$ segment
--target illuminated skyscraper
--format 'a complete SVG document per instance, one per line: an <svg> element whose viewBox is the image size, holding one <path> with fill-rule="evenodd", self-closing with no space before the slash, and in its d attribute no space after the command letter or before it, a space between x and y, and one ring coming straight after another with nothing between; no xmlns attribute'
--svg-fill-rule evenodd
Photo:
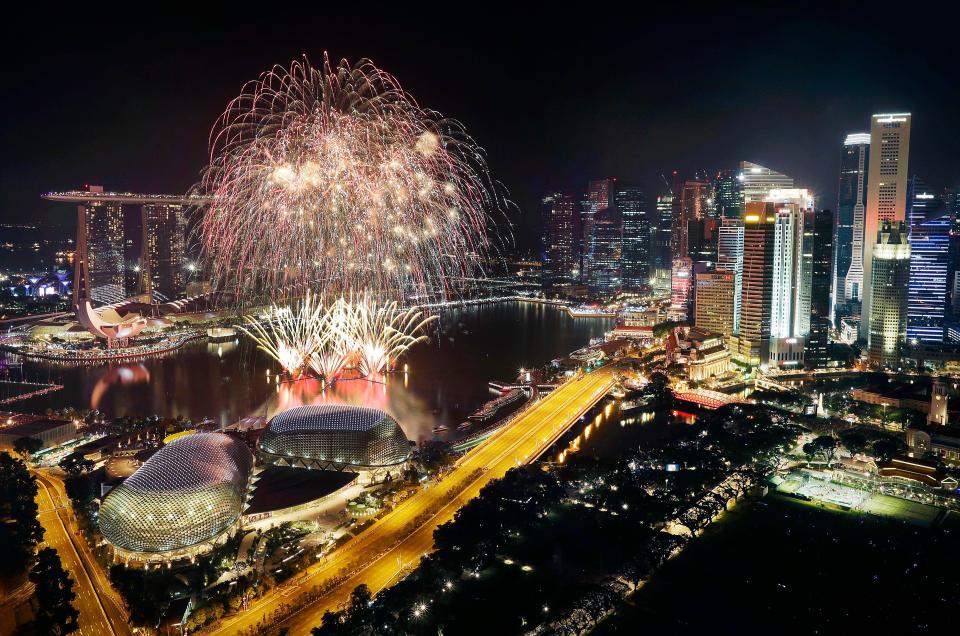
<svg viewBox="0 0 960 636"><path fill-rule="evenodd" d="M588 257L589 263L588 284L591 294L612 294L620 290L622 283L623 219L615 206L608 206L592 216L591 229Z"/></svg>
<svg viewBox="0 0 960 636"><path fill-rule="evenodd" d="M871 259L869 331L869 360L872 365L894 368L899 366L901 351L907 333L907 316L908 284L910 272L910 246L907 239L905 221L884 221L874 240Z"/></svg>
<svg viewBox="0 0 960 636"><path fill-rule="evenodd" d="M646 288L649 282L651 232L644 193L640 188L617 183L615 198L615 206L622 220L622 287L624 291L638 292Z"/></svg>
<svg viewBox="0 0 960 636"><path fill-rule="evenodd" d="M829 345L828 336L832 318L831 286L834 269L832 264L835 251L833 240L834 219L831 210L818 210L808 216L808 229L812 231L812 260L810 304L810 324L805 353L805 364L811 368L824 368L829 360ZM812 228L809 222L812 215Z"/></svg>
<svg viewBox="0 0 960 636"><path fill-rule="evenodd" d="M747 161L740 161L738 178L742 186L742 195L744 203L766 201L773 189L787 189L795 187L793 178L758 164Z"/></svg>
<svg viewBox="0 0 960 636"><path fill-rule="evenodd" d="M871 142L867 188L867 201L864 230L863 269L865 274L862 298L860 336L867 341L872 355L875 348L869 344L869 339L874 332L871 297L873 284L867 275L873 272L872 263L874 250L883 222L901 222L906 220L907 183L911 118L909 113L873 115L871 123ZM879 350L890 351L887 341Z"/></svg>
<svg viewBox="0 0 960 636"><path fill-rule="evenodd" d="M695 300L695 319L694 324L699 328L725 335L731 335L734 331L734 306L735 274L731 271L718 270L711 272L697 273L695 283L696 287Z"/></svg>
<svg viewBox="0 0 960 636"><path fill-rule="evenodd" d="M179 204L144 204L141 208L142 232L142 251L141 264L144 283L144 292L153 298L164 301L177 299L184 293L186 285L185 218L183 206Z"/></svg>
<svg viewBox="0 0 960 636"><path fill-rule="evenodd" d="M551 284L573 283L580 275L580 262L581 228L577 197L571 194L558 192L547 196L544 200L544 234L545 244L544 249L547 273Z"/></svg>
<svg viewBox="0 0 960 636"><path fill-rule="evenodd" d="M869 159L870 133L855 133L847 135L844 144L841 160L835 241L836 247L835 267L836 271L835 296L835 304L844 304L860 300L863 283L863 245Z"/></svg>
<svg viewBox="0 0 960 636"><path fill-rule="evenodd" d="M671 275L671 307L670 312L672 320L687 320L691 318L691 310L693 299L693 261L688 257L673 260Z"/></svg>
<svg viewBox="0 0 960 636"><path fill-rule="evenodd" d="M582 234L581 249L582 259L581 276L584 280L588 280L590 265L590 254L591 238L593 234L593 220L596 215L609 207L613 195L615 179L600 179L589 182L585 199L581 207L581 230Z"/></svg>
<svg viewBox="0 0 960 636"><path fill-rule="evenodd" d="M671 292L671 276L672 260L671 247L673 195L657 196L654 220L656 225L651 229L652 239L651 251L652 255L652 284L656 293L667 294Z"/></svg>
<svg viewBox="0 0 960 636"><path fill-rule="evenodd" d="M777 210L772 202L746 202L743 220L743 271L738 344L738 354L748 363L758 365L767 361L769 350L773 280L774 233Z"/></svg>
<svg viewBox="0 0 960 636"><path fill-rule="evenodd" d="M714 204L719 219L738 219L742 217L744 204L743 184L739 176L740 172L733 170L723 170L716 175L714 186Z"/></svg>
<svg viewBox="0 0 960 636"><path fill-rule="evenodd" d="M716 270L731 272L734 276L733 305L732 309L733 321L732 333L739 334L742 290L743 260L744 228L741 218L723 218L723 224L718 230L718 252Z"/></svg>
<svg viewBox="0 0 960 636"><path fill-rule="evenodd" d="M909 236L910 252L910 268L907 313L907 340L936 343L944 341L944 321L946 314L951 220L949 216L942 217L923 221L915 221Z"/></svg>
<svg viewBox="0 0 960 636"><path fill-rule="evenodd" d="M114 201L92 200L78 205L77 246L74 277L74 305L86 299L105 304L117 302L125 298L124 287L124 241L122 204ZM93 194L103 194L103 186L87 186L84 191Z"/></svg>

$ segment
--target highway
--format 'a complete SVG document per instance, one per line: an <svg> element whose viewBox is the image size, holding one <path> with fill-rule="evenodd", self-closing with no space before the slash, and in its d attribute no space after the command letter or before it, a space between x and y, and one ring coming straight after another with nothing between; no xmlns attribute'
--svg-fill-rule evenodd
<svg viewBox="0 0 960 636"><path fill-rule="evenodd" d="M511 468L534 460L568 429L571 424L600 400L613 385L615 369L603 368L561 386L459 460L455 468L440 481L411 497L348 543L286 584L279 587L255 603L248 611L220 622L208 634L263 633L264 625L288 628L291 635L307 635L312 627L320 624L323 612L344 603L357 585L366 584L374 594L394 583L400 574L414 566L433 546L433 533L436 527L452 519L458 509L475 496L490 481L500 478ZM339 573L353 573L316 602L310 603L305 597L306 592L331 580ZM301 608L297 614L279 623L273 623L272 614L283 606Z"/></svg>
<svg viewBox="0 0 960 636"><path fill-rule="evenodd" d="M83 636L98 636L108 634L121 635L132 634L119 598L85 542L80 538L70 503L61 480L47 473L36 473L38 490L37 501L39 512L38 517L45 530L44 544L57 550L64 568L73 577L76 596L74 603L79 612L79 633Z"/></svg>

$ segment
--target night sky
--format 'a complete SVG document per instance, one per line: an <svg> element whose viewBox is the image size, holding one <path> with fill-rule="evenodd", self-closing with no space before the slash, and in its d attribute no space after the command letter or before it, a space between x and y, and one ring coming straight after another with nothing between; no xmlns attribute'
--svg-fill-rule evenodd
<svg viewBox="0 0 960 636"><path fill-rule="evenodd" d="M284 64L303 53L319 64L326 49L334 59L368 57L395 76L422 104L461 120L489 154L490 168L523 212L516 236L521 248L527 244L541 195L550 188L583 188L588 177L614 176L644 184L652 196L662 189L661 175L670 171L717 170L747 158L786 173L818 193L820 206L834 208L841 142L847 132L868 131L871 112L911 110L914 118L909 169L935 188L960 184L960 84L957 17L911 2L892 17L878 4L862 9L804 8L805 13L755 8L674 9L658 13L635 2L631 13L589 2L565 12L563 3L544 4L520 14L477 3L453 3L436 7L404 2L402 13L378 10L368 3L340 3L345 9L313 14L276 5L237 5L216 15L153 16L119 23L124 14L47 15L7 20L2 28L5 70L0 185L0 221L72 222L72 208L41 202L40 193L98 182L108 189L178 193L192 185L204 163L210 126L242 85L275 63ZM230 16L250 16L243 25Z"/></svg>

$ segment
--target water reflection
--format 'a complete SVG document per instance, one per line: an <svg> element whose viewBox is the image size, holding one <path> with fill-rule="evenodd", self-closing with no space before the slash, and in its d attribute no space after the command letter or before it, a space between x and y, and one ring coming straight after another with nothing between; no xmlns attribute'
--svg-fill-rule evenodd
<svg viewBox="0 0 960 636"><path fill-rule="evenodd" d="M314 380L289 385L278 382L274 363L245 338L222 343L192 342L175 352L137 364L94 367L65 366L41 361L24 361L21 372L18 356L10 372L30 379L64 384L64 390L16 403L17 411L36 412L62 407L98 408L110 417L153 414L197 420L208 417L218 424L231 425L246 416L268 416L285 407L333 400L349 404L364 404L385 409L393 415L412 439L432 437L433 426L448 426L448 435L457 436L456 426L490 397L487 381L513 378L520 367L536 367L581 347L613 326L612 319L574 319L553 306L512 302L442 311L430 341L413 348L402 363L408 365L408 372L389 375L376 382L349 380L324 389Z"/></svg>

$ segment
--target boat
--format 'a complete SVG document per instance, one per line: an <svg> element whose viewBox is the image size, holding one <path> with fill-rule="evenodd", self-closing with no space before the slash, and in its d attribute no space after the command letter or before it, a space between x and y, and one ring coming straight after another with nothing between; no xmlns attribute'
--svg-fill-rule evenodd
<svg viewBox="0 0 960 636"><path fill-rule="evenodd" d="M512 408L516 408L523 400L526 394L520 389L514 389L497 398L487 402L481 407L467 417L471 422L486 423L506 414Z"/></svg>
<svg viewBox="0 0 960 636"><path fill-rule="evenodd" d="M448 426L440 424L442 425L440 425L436 426L432 429L434 433L439 433L444 432L448 430Z"/></svg>
<svg viewBox="0 0 960 636"><path fill-rule="evenodd" d="M464 430L472 426L472 422L468 421L465 421L458 425L457 429L460 430Z"/></svg>

